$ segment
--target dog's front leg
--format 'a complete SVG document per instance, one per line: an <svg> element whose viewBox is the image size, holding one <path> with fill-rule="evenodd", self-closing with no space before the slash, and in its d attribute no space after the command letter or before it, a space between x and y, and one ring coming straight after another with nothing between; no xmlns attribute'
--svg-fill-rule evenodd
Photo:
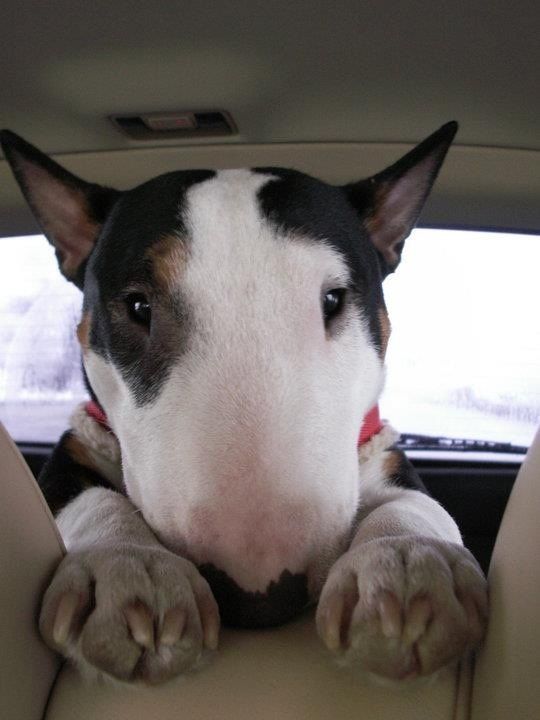
<svg viewBox="0 0 540 720"><path fill-rule="evenodd" d="M67 479L61 470L68 465L70 488L89 487L91 479L94 486L84 490L60 509L56 518L68 552L58 568L45 594L40 615L40 630L48 644L75 663L88 677L97 674L127 681L141 680L148 683L162 682L196 665L204 647L215 649L220 625L218 608L208 585L192 563L170 552L159 543L135 506L121 493L103 486L109 484L94 471L68 458L65 447L56 450L47 475L39 479L51 504L62 495L61 482Z"/></svg>
<svg viewBox="0 0 540 720"><path fill-rule="evenodd" d="M429 674L459 658L482 639L487 619L487 600L486 581L476 561L463 544L456 524L443 508L427 494L414 470L400 451L392 449L361 463L364 485L357 527L349 549L332 567L321 595L317 612L317 630L328 648L346 661L354 662L369 672L392 679L400 679Z"/></svg>

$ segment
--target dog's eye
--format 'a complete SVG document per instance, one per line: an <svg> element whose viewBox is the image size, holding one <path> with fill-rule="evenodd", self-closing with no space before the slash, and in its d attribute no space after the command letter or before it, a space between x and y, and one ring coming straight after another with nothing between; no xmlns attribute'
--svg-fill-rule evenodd
<svg viewBox="0 0 540 720"><path fill-rule="evenodd" d="M149 327L151 320L151 308L150 304L145 296L141 294L131 294L126 299L126 304L130 318L135 322L145 327Z"/></svg>
<svg viewBox="0 0 540 720"><path fill-rule="evenodd" d="M345 293L345 289L332 289L324 294L322 302L322 309L325 325L339 313L343 306Z"/></svg>

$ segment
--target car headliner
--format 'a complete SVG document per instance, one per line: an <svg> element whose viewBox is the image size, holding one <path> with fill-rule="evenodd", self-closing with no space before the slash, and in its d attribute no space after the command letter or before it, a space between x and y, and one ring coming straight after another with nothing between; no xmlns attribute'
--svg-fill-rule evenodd
<svg viewBox="0 0 540 720"><path fill-rule="evenodd" d="M12 129L87 179L125 188L166 170L185 168L284 165L298 168L333 182L346 182L379 170L447 120L458 119L461 127L433 196L421 220L426 224L540 231L540 134L539 129L540 5L532 0L456 3L373 0L216 2L134 3L130 0L95 0L86 4L60 0L50 3L4 1L0 51L2 71L0 126ZM230 111L239 133L228 138L136 142L121 134L108 119L111 114L214 109ZM0 235L34 232L36 228L4 163L0 159Z"/></svg>

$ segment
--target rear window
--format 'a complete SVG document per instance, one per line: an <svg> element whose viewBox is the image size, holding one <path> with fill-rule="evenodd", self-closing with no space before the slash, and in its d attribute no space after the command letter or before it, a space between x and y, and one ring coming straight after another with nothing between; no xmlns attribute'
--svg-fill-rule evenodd
<svg viewBox="0 0 540 720"><path fill-rule="evenodd" d="M538 269L540 261L540 238L534 235L448 230L416 229L406 243L401 266L384 282L384 292L393 329L387 356L387 380L381 406L384 415L403 433L436 437L487 441L484 446L462 443L461 447L488 451L495 443L516 445L511 451L529 446L540 423L540 326L538 320ZM438 448L452 447L451 443L440 442Z"/></svg>
<svg viewBox="0 0 540 720"><path fill-rule="evenodd" d="M387 381L381 404L381 414L403 433L412 450L418 447L485 449L488 453L504 443L510 453L529 446L540 421L540 325L537 318L538 300L537 275L540 264L540 242L538 236L503 233L416 229L407 241L401 266L383 285L393 329L387 355ZM86 397L75 330L82 303L82 293L59 274L53 250L41 235L0 239L0 419L18 442L55 442L68 425L68 416L77 402ZM419 446L418 436L431 440ZM484 445L465 444L474 440L484 441ZM464 442L451 445L451 438Z"/></svg>
<svg viewBox="0 0 540 720"><path fill-rule="evenodd" d="M79 348L75 332L82 305L82 293L59 273L53 249L42 235L7 238L0 238L0 419L17 442L55 442L68 427L68 418L76 403L86 396L81 370Z"/></svg>

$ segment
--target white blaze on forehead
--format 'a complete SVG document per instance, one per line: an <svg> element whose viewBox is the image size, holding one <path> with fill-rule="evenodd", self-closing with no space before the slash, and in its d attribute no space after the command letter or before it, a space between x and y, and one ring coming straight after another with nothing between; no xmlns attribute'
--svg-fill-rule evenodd
<svg viewBox="0 0 540 720"><path fill-rule="evenodd" d="M347 284L349 274L344 260L337 251L320 241L302 238L301 231L291 237L286 230L274 227L261 213L257 193L266 184L276 180L270 176L243 170L221 171L215 179L192 187L187 194L185 220L190 238L190 258L182 284L183 292L193 297L195 320L200 317L206 328L210 322L213 331L230 339L234 332L235 342L245 336L250 345L265 338L270 342L263 349L271 353L273 347L283 344L289 347L292 338L300 345L307 334L322 342L320 296L324 284L329 288Z"/></svg>
<svg viewBox="0 0 540 720"><path fill-rule="evenodd" d="M243 170L219 172L215 178L190 187L184 202L183 220L187 228L188 258L181 276L181 297L188 303L189 337L186 349L175 362L155 402L138 409L124 392L117 392L124 409L113 411L122 451L127 489L161 540L201 563L211 562L247 590L262 591L285 570L317 574L335 556L347 535L358 500L358 474L355 442L363 416L380 394L383 374L381 364L364 323L353 308L335 338L326 336L321 311L321 292L347 284L348 270L342 255L327 244L275 227L261 213L256 193L271 177Z"/></svg>

